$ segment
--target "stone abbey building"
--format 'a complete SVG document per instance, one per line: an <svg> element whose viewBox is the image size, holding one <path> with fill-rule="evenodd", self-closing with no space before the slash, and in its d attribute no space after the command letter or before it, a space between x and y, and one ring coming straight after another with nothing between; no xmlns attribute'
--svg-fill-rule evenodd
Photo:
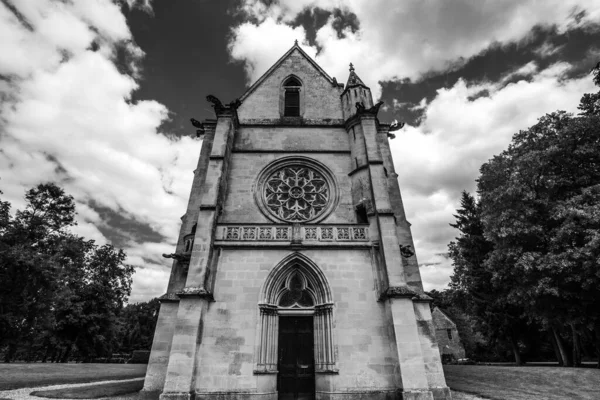
<svg viewBox="0 0 600 400"><path fill-rule="evenodd" d="M165 255L174 259L167 292L162 299L143 395L162 399L249 400L305 399L332 400L375 399L451 399L443 373L428 298L424 295L410 228L407 222L389 144L398 126L381 123L377 117L381 103L373 104L371 93L352 68L345 86L329 76L296 44L236 101L226 105L210 95L217 119L193 123L205 134L175 254Z"/></svg>

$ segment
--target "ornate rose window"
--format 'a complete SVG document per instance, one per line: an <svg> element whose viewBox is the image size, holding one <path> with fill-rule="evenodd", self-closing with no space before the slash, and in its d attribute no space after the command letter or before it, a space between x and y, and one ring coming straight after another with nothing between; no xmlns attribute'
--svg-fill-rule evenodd
<svg viewBox="0 0 600 400"><path fill-rule="evenodd" d="M256 194L257 200L263 211L269 218L291 223L299 223L310 222L322 219L331 211L337 198L335 185L332 176L325 167L307 158L294 157L280 160L270 165L261 173Z"/></svg>

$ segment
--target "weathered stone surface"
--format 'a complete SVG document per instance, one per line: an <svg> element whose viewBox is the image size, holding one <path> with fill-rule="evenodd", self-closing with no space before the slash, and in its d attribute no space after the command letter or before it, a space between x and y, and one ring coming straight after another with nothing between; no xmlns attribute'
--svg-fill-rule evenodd
<svg viewBox="0 0 600 400"><path fill-rule="evenodd" d="M439 351L442 356L446 355L452 358L457 359L465 357L465 351L459 336L455 323L442 311L436 307L432 313L432 317Z"/></svg>
<svg viewBox="0 0 600 400"><path fill-rule="evenodd" d="M415 246L404 211L386 131L374 112L356 112L374 107L370 91L354 72L353 85L345 90L315 64L296 45L241 98L241 106L217 114L217 120L204 122L205 138L175 253L190 255L189 263L174 262L168 292L162 303L143 395L149 398L174 399L241 400L252 399L274 400L278 398L279 319L302 315L313 318L315 398L336 400L449 399L450 395L445 383L428 298L424 295L415 254L400 250ZM284 80L293 75L300 83L299 116L285 117ZM304 211L295 213L308 221L303 224L285 214L312 201L323 187L318 176L325 177L328 193L319 197L322 218ZM284 165L289 157L301 167L288 171L269 166ZM288 205L271 209L265 192ZM298 174L280 178L275 171Z"/></svg>

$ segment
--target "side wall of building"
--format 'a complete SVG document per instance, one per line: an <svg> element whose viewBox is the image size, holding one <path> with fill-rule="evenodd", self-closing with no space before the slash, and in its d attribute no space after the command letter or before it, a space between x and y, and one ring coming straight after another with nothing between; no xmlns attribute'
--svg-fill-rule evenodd
<svg viewBox="0 0 600 400"><path fill-rule="evenodd" d="M436 336L441 356L446 355L451 356L457 359L465 357L465 351L461 341L455 324L442 312L436 307L432 313L434 325L436 330ZM450 338L447 331L450 330Z"/></svg>

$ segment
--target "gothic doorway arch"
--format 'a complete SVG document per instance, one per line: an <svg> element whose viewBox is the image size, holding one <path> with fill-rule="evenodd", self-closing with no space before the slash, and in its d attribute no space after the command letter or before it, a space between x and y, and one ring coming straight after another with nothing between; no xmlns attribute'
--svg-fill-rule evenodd
<svg viewBox="0 0 600 400"><path fill-rule="evenodd" d="M301 382L313 368L315 373L337 373L334 337L333 299L328 281L322 271L312 260L300 253L293 253L281 261L268 275L261 291L259 305L260 313L256 373L278 373L278 386L284 386L282 390L289 390L290 368L291 357L296 357L298 371L296 371L297 386L309 387L310 385ZM309 341L312 354L305 354ZM311 379L314 394L314 372ZM307 338L307 333L312 331L312 338ZM295 344L291 338L296 338ZM285 339L285 343L278 342Z"/></svg>

